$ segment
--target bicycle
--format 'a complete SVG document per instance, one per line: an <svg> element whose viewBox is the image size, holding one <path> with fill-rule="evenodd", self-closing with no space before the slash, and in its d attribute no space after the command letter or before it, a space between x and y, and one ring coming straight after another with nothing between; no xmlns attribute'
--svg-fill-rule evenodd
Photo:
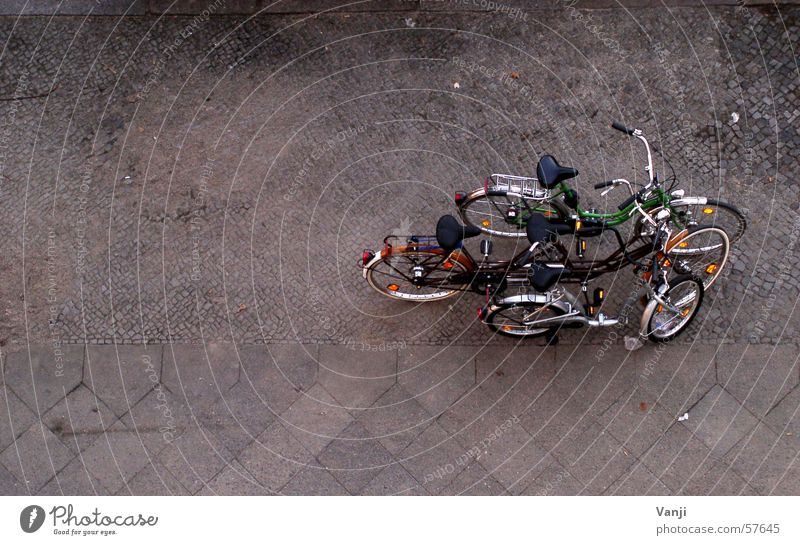
<svg viewBox="0 0 800 545"><path fill-rule="evenodd" d="M384 248L378 253L366 249L361 255L362 275L376 291L394 299L419 302L442 300L469 289L485 294L487 305L481 312L481 319L501 334L516 336L551 335L553 329L546 320L563 325L609 326L619 322L606 317L598 310L604 298L604 289L596 288L592 302L588 298L588 283L601 275L619 270L625 264L632 264L642 271L649 267L642 264L645 257L652 256L648 279L659 278L658 286L649 290L648 298L659 302L660 307L649 305L645 308L647 335L655 340L668 340L682 331L693 318L696 308L684 323L662 335L665 326L651 327L655 315L676 308L669 297L663 298L674 287L700 283L693 293L699 293L698 308L704 289L703 282L681 266L671 255L670 251L694 233L712 229L727 242L725 232L719 228L701 227L683 230L674 237L668 227L670 215L668 211L658 213L655 220L641 208L639 195L634 193L632 204L654 228L653 234L636 234L626 244L615 227L599 222L586 224L580 220L548 218L541 214L534 214L526 224L526 235L532 245L509 260L491 261L492 244L490 240L481 241L482 260L477 262L463 245L463 240L481 235L481 230L473 226L463 226L453 216L445 215L438 220L435 236L410 235L397 246L392 243L405 237L392 236L384 238ZM602 235L606 231L613 232L619 245L618 249L603 260L571 260L559 238L568 234L580 239ZM537 314L546 311L554 315L546 318L516 320L524 329L507 324L497 324L507 309L524 309L535 305ZM565 300L566 292L557 287L558 283L579 283L587 301L582 312L578 311L577 299ZM563 259L541 263L534 259L545 242L560 252ZM509 298L498 298L510 287L516 287L520 293ZM671 281L667 276L673 269L677 275ZM526 326L537 325L533 330Z"/></svg>
<svg viewBox="0 0 800 545"><path fill-rule="evenodd" d="M529 215L536 213L563 218L576 217L582 220L600 220L614 226L624 223L634 214L634 208L630 200L620 204L617 211L603 212L581 208L578 193L565 182L578 176L577 169L561 166L552 155L545 155L538 161L536 178L501 174L493 174L485 180L484 186L469 192L458 191L455 195L455 204L464 223L478 228L486 234L500 237L521 238L525 236L525 226ZM730 245L736 242L743 236L747 226L746 218L735 206L716 199L701 197L684 197L684 190L663 189L654 170L650 146L640 129L630 129L615 121L611 127L641 141L646 148L648 161L645 170L648 174L650 191L642 205L643 210L655 213L664 208L671 210L673 223L680 229L702 224L721 227L728 232Z"/></svg>

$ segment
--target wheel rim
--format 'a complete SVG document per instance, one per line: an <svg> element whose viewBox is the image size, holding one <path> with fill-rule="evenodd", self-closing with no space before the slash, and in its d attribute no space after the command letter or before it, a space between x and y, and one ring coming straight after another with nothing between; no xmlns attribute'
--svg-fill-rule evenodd
<svg viewBox="0 0 800 545"><path fill-rule="evenodd" d="M664 299L669 305L658 305L655 310L651 319L651 334L657 338L667 338L676 334L691 320L700 302L700 289L695 280L686 280L669 289Z"/></svg>
<svg viewBox="0 0 800 545"><path fill-rule="evenodd" d="M728 234L731 244L739 240L744 233L746 228L746 224L741 216L720 203L712 201L705 204L699 204L683 205L674 207L678 214L678 223L681 228L686 228L695 225L707 225L723 229Z"/></svg>
<svg viewBox="0 0 800 545"><path fill-rule="evenodd" d="M555 217L560 216L560 212L554 205L547 201L535 201L503 195L489 195L483 194L465 203L460 210L465 223L476 227L487 234L500 237L521 238L526 236L526 218L531 212L541 213ZM517 218L513 221L508 219L508 210L514 207L517 211Z"/></svg>
<svg viewBox="0 0 800 545"><path fill-rule="evenodd" d="M420 252L404 252L390 255L376 262L370 270L368 276L369 283L378 291L392 298L411 301L425 301L445 298L453 295L458 292L460 287L449 283L451 278L466 271L464 265L453 259L443 261L444 256L440 254ZM412 283L414 267L423 267L426 272L426 278L433 284L426 286L417 286Z"/></svg>
<svg viewBox="0 0 800 545"><path fill-rule="evenodd" d="M560 316L561 312L556 311L554 307L545 305L512 305L502 308L493 314L491 318L491 323L497 331L507 335L516 336L522 336L541 335L554 327L554 325L546 327L536 327L530 324L530 322Z"/></svg>
<svg viewBox="0 0 800 545"><path fill-rule="evenodd" d="M729 252L729 242L726 232L719 228L702 228L692 233L689 233L669 250L668 255L673 262L673 269L678 271L682 274L690 272L702 279L705 288L709 288L717 279L726 265Z"/></svg>

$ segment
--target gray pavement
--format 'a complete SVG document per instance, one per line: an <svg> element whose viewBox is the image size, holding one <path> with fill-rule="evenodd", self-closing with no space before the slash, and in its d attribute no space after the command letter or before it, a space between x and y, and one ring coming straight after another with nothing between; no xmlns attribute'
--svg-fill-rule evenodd
<svg viewBox="0 0 800 545"><path fill-rule="evenodd" d="M619 10L601 2L507 3L497 10L475 9L453 2L284 3L249 18L264 2L183 2L161 17L168 2L65 2L55 18L48 2L33 2L0 15L0 223L4 234L0 283L2 371L0 414L0 493L7 494L798 494L798 286L798 81L796 50L800 10L789 1L777 6L634 2ZM725 199L748 211L749 231L734 249L726 275L709 295L691 331L668 345L626 352L621 340L631 327L565 333L556 347L498 339L474 318L481 297L470 292L448 303L414 307L384 299L365 285L355 261L391 232L431 233L439 215L452 211L453 191L477 187L490 172L531 173L539 156L547 152L582 171L576 182L584 202L610 209L619 199L600 200L591 187L598 179L641 176L642 155L607 126L615 118L642 127L670 161L685 191ZM610 309L623 302L632 277L625 271L603 280Z"/></svg>
<svg viewBox="0 0 800 545"><path fill-rule="evenodd" d="M91 346L65 355L62 376L53 373L51 348L41 347L8 355L4 362L0 491L5 494L643 494L797 494L800 443L798 346L671 346L665 351L651 345L632 353L618 346L591 357L572 346L407 347L373 354L344 346L306 345L234 346L212 343L207 345Z"/></svg>

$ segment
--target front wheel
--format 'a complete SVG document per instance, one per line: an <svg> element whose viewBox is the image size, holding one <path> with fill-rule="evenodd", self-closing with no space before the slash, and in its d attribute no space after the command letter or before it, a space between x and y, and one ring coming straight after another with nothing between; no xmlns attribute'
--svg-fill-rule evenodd
<svg viewBox="0 0 800 545"><path fill-rule="evenodd" d="M670 286L662 296L665 304L657 304L649 319L646 332L649 339L656 342L668 342L675 338L689 326L697 314L702 303L704 293L703 280L692 275L681 275L670 280Z"/></svg>
<svg viewBox="0 0 800 545"><path fill-rule="evenodd" d="M554 332L558 329L559 323L553 320L565 314L564 310L554 305L530 302L514 302L516 303L496 304L489 307L485 320L486 324L495 332L502 335L519 338L524 337L538 337Z"/></svg>
<svg viewBox="0 0 800 545"><path fill-rule="evenodd" d="M747 222L744 214L733 205L714 199L705 199L705 203L689 204L672 204L674 215L674 221L679 228L688 228L701 224L721 228L729 235L731 245L737 242L743 235L746 230Z"/></svg>
<svg viewBox="0 0 800 545"><path fill-rule="evenodd" d="M722 272L727 263L730 249L730 242L727 232L719 227L700 226L691 228L673 238L667 245L666 254L672 262L672 268L680 274L693 274L702 280L705 289L710 288Z"/></svg>

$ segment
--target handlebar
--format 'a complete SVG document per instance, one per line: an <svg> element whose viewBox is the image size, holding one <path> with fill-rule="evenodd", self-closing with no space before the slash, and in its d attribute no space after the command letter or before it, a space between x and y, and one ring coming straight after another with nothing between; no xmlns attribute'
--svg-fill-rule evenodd
<svg viewBox="0 0 800 545"><path fill-rule="evenodd" d="M614 180L608 180L610 181L600 182L594 185L594 189L601 189L614 185Z"/></svg>
<svg viewBox="0 0 800 545"><path fill-rule="evenodd" d="M635 130L636 129L630 129L628 128L624 125L618 122L613 122L611 126L615 129L621 132L625 133L629 135L633 135Z"/></svg>
<svg viewBox="0 0 800 545"><path fill-rule="evenodd" d="M638 193L633 193L635 194L630 195L627 199L618 205L618 209L621 211L625 209L633 203L635 202L638 197Z"/></svg>

